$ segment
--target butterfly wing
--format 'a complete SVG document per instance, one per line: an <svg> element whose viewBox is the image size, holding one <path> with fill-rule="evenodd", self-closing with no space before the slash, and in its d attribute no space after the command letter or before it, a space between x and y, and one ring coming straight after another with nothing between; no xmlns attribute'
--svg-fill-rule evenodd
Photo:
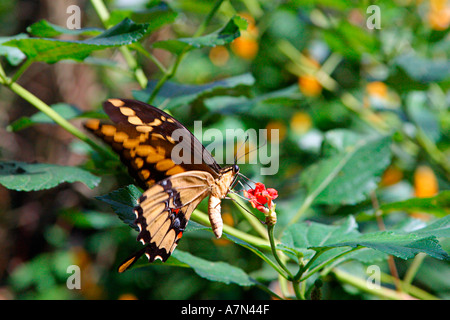
<svg viewBox="0 0 450 320"><path fill-rule="evenodd" d="M221 169L212 156L187 128L171 116L157 108L136 100L124 99L109 99L103 103L103 108L114 124L103 123L98 120L92 120L85 123L85 127L108 143L120 156L122 162L126 165L131 176L135 179L139 186L145 189L170 176L180 173L193 170L205 171L217 178Z"/></svg>
<svg viewBox="0 0 450 320"><path fill-rule="evenodd" d="M204 171L190 171L174 175L174 176L164 179L148 189L139 200L139 205L135 208L136 222L140 231L137 239L147 246L124 261L120 266L118 270L122 272L129 268L142 254L146 254L150 262L159 259L165 262L176 247L185 229L193 211L202 200L210 194L211 186L214 182L212 175Z"/></svg>

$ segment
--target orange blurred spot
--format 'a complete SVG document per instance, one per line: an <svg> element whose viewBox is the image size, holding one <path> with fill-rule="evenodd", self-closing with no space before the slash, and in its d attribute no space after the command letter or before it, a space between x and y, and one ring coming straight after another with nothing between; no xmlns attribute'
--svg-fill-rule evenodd
<svg viewBox="0 0 450 320"><path fill-rule="evenodd" d="M267 124L266 128L267 132L267 137L268 141L275 142L275 143L281 141L285 138L287 129L284 123L280 121L271 121ZM278 134L278 141L274 141L274 133L277 132Z"/></svg>
<svg viewBox="0 0 450 320"><path fill-rule="evenodd" d="M312 120L309 114L308 114L304 112L296 112L291 119L290 125L292 130L296 133L299 134L303 134L307 132L312 126Z"/></svg>
<svg viewBox="0 0 450 320"><path fill-rule="evenodd" d="M217 66L224 66L228 61L230 56L228 50L223 46L218 46L211 48L211 49L209 53L209 57L212 63Z"/></svg>
<svg viewBox="0 0 450 320"><path fill-rule="evenodd" d="M432 169L427 166L420 166L415 170L414 177L414 184L415 196L420 198L424 198L431 197L437 194L439 189L437 179ZM430 215L425 213L419 212L415 212L411 214L412 217L426 221L430 220Z"/></svg>
<svg viewBox="0 0 450 320"><path fill-rule="evenodd" d="M380 184L382 186L390 186L395 184L402 180L403 176L403 172L397 167L393 165L392 165L387 168L383 174Z"/></svg>
<svg viewBox="0 0 450 320"><path fill-rule="evenodd" d="M450 23L450 2L447 0L430 0L430 11L428 14L428 21L430 25L433 30L441 31L445 30L449 27Z"/></svg>
<svg viewBox="0 0 450 320"><path fill-rule="evenodd" d="M138 299L134 294L128 293L123 293L125 294L121 294L118 298L118 300L138 300Z"/></svg>
<svg viewBox="0 0 450 320"><path fill-rule="evenodd" d="M320 94L322 90L322 87L318 80L314 76L310 75L303 75L298 78L298 83L300 91L306 96L311 97L312 97L316 96Z"/></svg>
<svg viewBox="0 0 450 320"><path fill-rule="evenodd" d="M367 83L366 90L369 95L371 95L385 98L386 96L387 98L388 89L386 85L383 82L375 81L368 84Z"/></svg>
<svg viewBox="0 0 450 320"><path fill-rule="evenodd" d="M234 53L238 56L244 59L249 60L253 60L256 55L258 51L259 47L258 42L254 39L241 36L233 41L231 44L231 47Z"/></svg>
<svg viewBox="0 0 450 320"><path fill-rule="evenodd" d="M249 14L244 12L237 14L246 20L248 24L247 30L241 31L241 36L234 40L231 44L231 48L236 55L244 59L249 60L253 60L257 53L258 53L259 47L257 40L258 35L259 31L255 23L255 19Z"/></svg>
<svg viewBox="0 0 450 320"><path fill-rule="evenodd" d="M437 180L435 175L433 171L430 167L426 166L420 166L415 170L414 177L414 184L415 196L422 198L431 197L437 194L439 189Z"/></svg>

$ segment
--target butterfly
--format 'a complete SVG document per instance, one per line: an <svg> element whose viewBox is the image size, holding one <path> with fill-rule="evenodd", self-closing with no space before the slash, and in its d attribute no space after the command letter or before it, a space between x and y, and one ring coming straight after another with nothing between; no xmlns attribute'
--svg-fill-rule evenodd
<svg viewBox="0 0 450 320"><path fill-rule="evenodd" d="M145 190L134 210L136 217L135 223L139 229L137 240L144 244L143 248L126 259L118 268L118 272L124 272L145 253L151 263L157 259L165 262L174 250L182 236L193 211L202 200L209 196L208 205L208 214L212 229L217 238L221 238L223 225L220 210L221 201L233 187L239 174L239 166L235 164L231 166L223 168L217 163L211 154L189 130L170 115L155 107L136 100L126 99L109 99L102 104L113 124L103 122L93 118L84 124L85 128L110 145L120 156L121 161L127 166L129 172L139 186Z"/></svg>

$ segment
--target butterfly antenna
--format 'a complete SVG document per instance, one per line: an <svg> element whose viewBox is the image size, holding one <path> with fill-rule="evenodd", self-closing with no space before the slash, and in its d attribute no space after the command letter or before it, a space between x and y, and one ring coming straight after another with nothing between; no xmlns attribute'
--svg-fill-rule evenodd
<svg viewBox="0 0 450 320"><path fill-rule="evenodd" d="M261 148L267 144L267 140L265 140L263 144L253 149L246 153L245 153L237 159L235 159L235 163L237 163L236 161L249 154L255 151L256 151ZM249 136L247 133L247 138L245 142L244 143L248 140Z"/></svg>
<svg viewBox="0 0 450 320"><path fill-rule="evenodd" d="M249 136L247 132L247 134L245 140L240 146L237 151L235 155L234 163L236 166L238 158L239 157L237 157L239 153L239 152L242 148L247 142L249 140ZM245 157L245 154L244 155ZM240 157L239 158L240 160Z"/></svg>

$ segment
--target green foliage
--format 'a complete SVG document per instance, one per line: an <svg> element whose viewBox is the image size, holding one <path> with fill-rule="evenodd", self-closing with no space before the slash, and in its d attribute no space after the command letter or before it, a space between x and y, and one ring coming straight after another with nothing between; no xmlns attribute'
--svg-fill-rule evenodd
<svg viewBox="0 0 450 320"><path fill-rule="evenodd" d="M107 30L95 37L85 40L64 40L40 38L31 38L15 39L7 41L3 45L17 48L21 51L30 59L34 61L40 61L48 63L55 63L64 59L70 59L78 61L82 61L94 51L101 50L112 47L116 47L130 44L135 42L142 38L145 34L148 26L147 24L137 24L129 19L125 19L112 28ZM43 33L48 35L48 29L38 28L34 28L29 31ZM50 27L51 25L47 23L46 26ZM55 35L56 31L51 34Z"/></svg>
<svg viewBox="0 0 450 320"><path fill-rule="evenodd" d="M16 252L21 265L4 268L12 271L5 283L15 296L27 299L116 298L125 293L150 299L189 298L267 298L328 299L360 298L365 299L448 298L450 218L450 163L448 158L450 141L448 30L440 30L429 19L432 8L421 2L378 2L382 16L381 29L369 30L366 2L313 0L283 3L267 1L148 1L138 8L124 7L108 10L101 0L89 1L82 29L71 30L43 19L16 33L0 37L0 83L39 111L13 112L7 127L12 143L0 146L3 158L23 159L10 150L24 150L19 141L37 140L58 126L75 136L70 149L71 166L1 160L0 183L11 192L12 205L4 210L19 214L19 225L34 219L36 204L42 202L39 233L44 244L25 258ZM166 263L139 261L125 274L115 274L117 263L142 245L135 242L136 230L134 209L143 191L135 187L111 151L79 129L80 118L107 118L97 106L104 97L135 98L165 109L190 129L195 120L202 120L202 129L279 129L280 141L260 139L243 148L255 162L241 164L241 173L278 190L276 225L262 225L263 216L242 199L222 202L222 215L228 220L221 240L213 240L204 202L195 210L178 247ZM33 76L26 72L33 63L65 65L69 59L71 66L81 64L95 74L98 87L84 97L91 109L61 100L68 87L55 81L55 102L28 84ZM84 276L84 289L79 292L66 290L67 265L81 265ZM280 161L277 175L262 176L260 169L267 165L258 153L266 147ZM368 266L380 266L384 283L379 291L365 286ZM416 170L420 166L427 166L433 174L424 185ZM244 135L235 141L214 141L215 145L235 148L244 142ZM35 146L45 151L38 158L55 158L42 141ZM82 187L62 183L81 182L95 191L88 193ZM0 18L7 16L9 8L0 6ZM64 161L69 158L66 150L55 156ZM431 194L419 198L419 187ZM253 18L247 20L236 13L243 12ZM46 197L56 199L45 207ZM78 82L90 81L90 74ZM99 18L103 26L94 28ZM39 191L37 201L32 191Z"/></svg>
<svg viewBox="0 0 450 320"><path fill-rule="evenodd" d="M83 169L71 166L62 166L49 164L37 163L32 164L14 161L0 161L0 184L9 189L21 191L34 191L52 188L64 182L72 183L77 181L82 182L90 188L93 188L99 184L100 178Z"/></svg>

